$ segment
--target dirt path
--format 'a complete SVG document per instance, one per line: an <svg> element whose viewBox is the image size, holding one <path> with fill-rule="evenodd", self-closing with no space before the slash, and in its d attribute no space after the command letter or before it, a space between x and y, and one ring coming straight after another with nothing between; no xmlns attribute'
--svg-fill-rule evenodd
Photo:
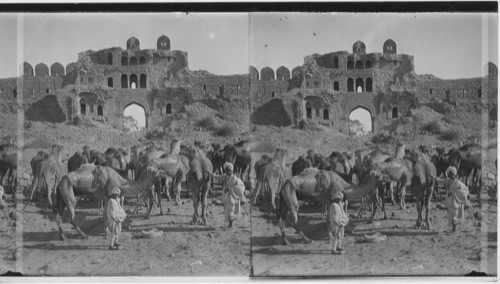
<svg viewBox="0 0 500 284"><path fill-rule="evenodd" d="M118 251L108 251L108 240L103 239L102 216L98 215L94 205L81 201L77 204L76 217L83 231L89 234L91 238L84 240L79 238L78 234L69 223L68 213L65 214L63 228L68 237L68 241L60 241L56 225L53 220L54 214L31 205L27 207L22 223L23 236L22 261L22 272L29 275L74 276L109 276L113 275L162 276L213 276L217 275L232 276L248 276L250 268L250 233L249 208L248 204L243 206L243 213L232 230L223 228L223 207L211 202L220 198L220 192L216 192L216 198L209 198L209 226L191 225L193 207L190 199L183 198L184 204L177 206L163 199L162 208L171 211L164 216L159 216L159 208L153 208L152 217L148 220L144 220L142 215L128 215L131 225L130 229L123 229L120 241L125 248ZM134 238L134 233L152 229L156 228L165 234L156 238L144 239ZM135 199L129 204L125 203L126 208L130 208ZM142 213L147 209L143 208Z"/></svg>
<svg viewBox="0 0 500 284"><path fill-rule="evenodd" d="M299 211L299 223L306 235L315 241L311 244L306 244L291 226L291 216L287 220L286 232L291 244L287 246L283 245L279 228L275 223L278 217L261 212L258 208L252 211L252 258L253 276L258 277L287 276L321 276L354 275L360 276L371 275L386 276L435 275L461 276L472 271L483 271L489 274L497 274L497 213L494 207L490 213L486 211L487 205L481 210L478 204L466 210L466 218L458 233L449 235L444 232L447 225L446 210L437 209L434 202L431 212L433 231L415 230L416 210L414 203L408 203L410 208L404 211L395 206L389 205L387 209L389 220L380 220L384 216L379 212L374 223L352 219L355 224L355 232L346 235L343 246L347 252L343 255L330 255L331 246L328 242L325 222L316 208L304 208ZM356 236L375 233L380 232L387 236L387 240L376 243L356 243ZM473 216L477 212L482 212L483 222ZM484 248L483 256L479 253Z"/></svg>

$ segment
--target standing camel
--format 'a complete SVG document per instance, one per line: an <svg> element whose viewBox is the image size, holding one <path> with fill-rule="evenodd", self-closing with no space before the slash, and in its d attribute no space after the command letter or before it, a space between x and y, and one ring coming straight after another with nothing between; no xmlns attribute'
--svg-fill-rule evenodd
<svg viewBox="0 0 500 284"><path fill-rule="evenodd" d="M427 229L431 229L429 218L430 205L435 183L436 169L433 163L432 163L427 155L420 153L416 151L412 151L409 158L412 163L412 170L413 174L412 185L415 197L416 197L417 213L417 217L416 228L422 228L422 216L423 206L425 206L426 212L425 220Z"/></svg>
<svg viewBox="0 0 500 284"><path fill-rule="evenodd" d="M5 144L0 146L0 186L3 186L5 177L7 177L6 189L9 188L15 190L17 183L17 146L9 144Z"/></svg>
<svg viewBox="0 0 500 284"><path fill-rule="evenodd" d="M352 181L353 172L352 170L352 166L349 162L348 158L342 153L334 151L331 154L328 158L328 161L330 165L330 170L334 171L335 172L345 180L346 182L351 183Z"/></svg>
<svg viewBox="0 0 500 284"><path fill-rule="evenodd" d="M56 187L61 179L62 173L62 166L61 157L63 146L61 145L54 144L51 151L46 158L39 162L39 164L35 167L36 171L34 174L31 189L30 197L23 209L23 211L31 201L34 193L40 185L44 185L47 190L48 206L49 210L52 207L56 192Z"/></svg>
<svg viewBox="0 0 500 284"><path fill-rule="evenodd" d="M240 178L245 182L244 175L248 167L248 173L247 180L250 180L252 159L250 151L248 145L248 141L243 140L238 142L233 145L228 145L223 149L225 157L225 161L230 163L234 165L235 173Z"/></svg>
<svg viewBox="0 0 500 284"><path fill-rule="evenodd" d="M365 196L373 195L379 185L389 180L388 176L374 170L370 171L361 185L352 185L343 180L339 175L332 171L320 170L314 168L310 168L305 170L302 174L293 177L285 182L280 193L281 197L280 202L279 215L279 226L282 236L283 244L287 245L290 244L285 234L285 222L288 211L291 211L293 226L306 243L312 243L310 239L306 237L299 225L298 220L298 215L299 205L297 197L299 195L304 198L320 200L330 208L333 196L336 191L343 191L345 195L348 199L359 199ZM328 221L332 218L327 218L328 232L331 226Z"/></svg>
<svg viewBox="0 0 500 284"><path fill-rule="evenodd" d="M192 148L189 148L187 153L189 161L189 172L187 176L187 184L193 194L193 204L194 210L192 224L198 224L198 205L201 201L202 211L202 217L203 225L207 225L206 213L207 201L207 197L210 186L210 177L209 172L213 173L213 167L211 161L205 156L204 151Z"/></svg>
<svg viewBox="0 0 500 284"><path fill-rule="evenodd" d="M86 156L78 152L74 152L76 153L71 157L68 159L67 166L67 172L71 172L76 170L77 169L84 163L88 163L87 159L86 161Z"/></svg>
<svg viewBox="0 0 500 284"><path fill-rule="evenodd" d="M179 154L180 150L181 141L177 140L173 140L171 143L171 148L170 153L162 155L161 158L155 159L150 160L148 165L157 167L159 169L164 172L167 176L172 178L172 187L175 191L176 199L175 204L180 206L181 200L180 196L181 192L181 183L186 180L186 176L189 171L189 163L188 159L184 156ZM160 215L163 215L161 204L161 188L156 185L156 190L157 194L158 202L160 206ZM149 211L151 211L152 206L150 206Z"/></svg>
<svg viewBox="0 0 500 284"><path fill-rule="evenodd" d="M269 192L271 199L272 210L276 211L276 198L285 180L286 174L286 167L285 169L287 150L283 149L277 149L275 154L271 162L266 165L263 170L261 170L257 179L257 183L254 192L254 197L253 204L256 204L257 198L263 187L265 192Z"/></svg>
<svg viewBox="0 0 500 284"><path fill-rule="evenodd" d="M155 180L159 178L159 171L151 167L145 171L138 181L131 181L123 179L119 174L110 167L106 167L90 165L84 165L78 169L65 175L61 180L57 187L57 196L56 203L53 210L56 215L55 220L59 230L61 241L66 239L62 229L62 216L66 206L70 213L70 222L79 233L82 238L88 238L88 235L83 232L75 221L75 216L76 196L92 194L99 199L107 199L107 191L113 187L119 187L123 195L134 195L143 192L152 186ZM105 211L103 212L104 229L108 227Z"/></svg>

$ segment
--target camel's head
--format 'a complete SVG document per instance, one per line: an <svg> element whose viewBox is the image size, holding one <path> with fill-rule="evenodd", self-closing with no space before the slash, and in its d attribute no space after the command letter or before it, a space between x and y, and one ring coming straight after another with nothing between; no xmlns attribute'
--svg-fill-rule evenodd
<svg viewBox="0 0 500 284"><path fill-rule="evenodd" d="M411 161L413 165L417 164L420 160L421 154L420 152L415 150L411 150L406 156L405 154L405 158Z"/></svg>
<svg viewBox="0 0 500 284"><path fill-rule="evenodd" d="M212 143L211 145L214 152L216 152L221 149L221 147L220 143Z"/></svg>
<svg viewBox="0 0 500 284"><path fill-rule="evenodd" d="M92 174L93 178L91 187L94 188L99 188L104 186L106 182L106 176L105 167L100 166L96 166L96 167L92 172Z"/></svg>
<svg viewBox="0 0 500 284"><path fill-rule="evenodd" d="M376 178L378 183L381 184L391 182L391 180L390 176L387 175L382 173L381 171L375 169L371 169L373 170L370 170L369 177L371 177Z"/></svg>
<svg viewBox="0 0 500 284"><path fill-rule="evenodd" d="M307 157L309 158L313 158L314 156L314 150L313 149L309 149L307 152Z"/></svg>
<svg viewBox="0 0 500 284"><path fill-rule="evenodd" d="M440 156L444 155L445 151L446 150L442 147L436 147L436 149L435 149L438 155Z"/></svg>
<svg viewBox="0 0 500 284"><path fill-rule="evenodd" d="M40 150L37 154L37 158L41 159L45 159L48 155L45 151Z"/></svg>
<svg viewBox="0 0 500 284"><path fill-rule="evenodd" d="M198 150L194 147L186 147L185 152L186 157L191 161L196 157Z"/></svg>

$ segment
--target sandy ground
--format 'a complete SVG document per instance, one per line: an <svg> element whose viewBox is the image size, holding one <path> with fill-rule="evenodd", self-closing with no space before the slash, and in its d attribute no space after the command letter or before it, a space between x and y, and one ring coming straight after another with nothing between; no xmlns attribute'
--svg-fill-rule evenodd
<svg viewBox="0 0 500 284"><path fill-rule="evenodd" d="M265 213L258 209L252 210L252 260L253 276L258 277L289 276L336 276L340 275L363 276L375 275L380 276L406 276L421 275L444 276L461 276L475 270L497 275L497 208L494 207L489 211L477 204L466 210L466 218L456 234L448 234L444 232L447 228L446 210L437 209L434 202L431 213L433 231L414 229L416 218L416 206L412 203L407 203L410 208L402 211L396 206L389 205L387 209L389 220L382 220L383 214L379 211L374 222L370 224L367 219L350 219L354 227L354 233L346 233L343 246L346 251L344 255L332 255L330 251L332 247L328 242L325 222L322 218L318 208L304 208L299 211L299 223L305 234L313 240L313 244L306 244L291 225L291 216L287 220L286 233L292 244L283 246L276 216ZM376 243L356 243L356 237L374 234L378 232L387 236L387 240ZM475 212L480 212L483 222L474 217Z"/></svg>
<svg viewBox="0 0 500 284"><path fill-rule="evenodd" d="M315 241L311 244L305 244L290 226L290 215L288 219L286 231L292 244L288 246L282 245L276 216L268 214L268 208L258 206L251 209L249 204L244 205L242 215L233 229L223 229L223 207L216 200L220 199L220 190L209 198L209 226L190 225L193 210L191 201L183 194L184 205L177 206L163 199L163 208L171 210L164 216L159 216L159 209L155 207L149 220L143 220L145 209L138 215L128 215L131 227L123 230L121 242L125 247L119 251L108 251L108 241L103 238L102 215L98 215L95 204L79 201L77 205L76 218L82 229L91 236L83 241L69 223L69 213L65 212L63 228L69 238L65 241L59 240L53 213L42 209L42 203L30 204L25 213L15 216L16 206L14 195L8 194L5 198L9 207L0 211L0 274L12 269L32 276L112 276L116 275L159 276L233 276L254 277L362 275L463 275L474 270L496 275L497 243L497 205L488 211L488 197L484 193L481 204L473 198L466 212L466 219L458 233L451 235L444 233L447 225L446 210L436 208L437 202L433 202L431 216L434 231L415 230L416 208L408 199L409 208L403 211L392 205L387 205L389 220L381 220L383 214L378 212L374 223L352 219L354 233L347 234L343 245L347 253L341 256L330 254L331 245L327 243L326 226L317 208L304 206L299 212L300 224L306 234ZM289 154L286 165L288 169L296 158L311 148L325 156L333 151L353 151L364 147L368 139L361 137L354 138L328 129L307 132L293 127L268 127L258 126L248 135L255 141L264 141L287 149ZM85 145L103 152L108 146L129 147L137 143L139 137L103 127L84 128L66 124L35 123L24 132L25 144L39 139L64 145L63 162ZM26 187L32 181L29 160L43 147L35 145L25 150L19 169L20 188L17 194L19 210L26 195ZM192 144L194 139L227 144L235 137L213 137L210 133L200 130L186 131L181 134L175 132L161 141L167 145L174 136ZM418 135L408 142L412 148L422 144L449 147L456 143L439 141L434 136ZM377 243L356 243L356 236L377 232L387 235L387 240ZM165 234L152 239L136 239L134 233L155 228ZM495 150L487 155L484 175L492 174L496 154ZM395 144L382 145L384 149L394 152ZM494 180L489 178L484 182L485 187L491 187ZM126 202L126 209L131 207L136 200L132 199ZM253 161L257 161L261 154L255 154ZM16 251L16 236L19 245Z"/></svg>
<svg viewBox="0 0 500 284"><path fill-rule="evenodd" d="M53 213L41 209L33 205L28 206L22 220L23 242L21 271L27 275L74 276L124 276L128 275L147 276L247 276L250 268L250 239L249 204L243 205L243 212L233 229L223 228L223 206L211 202L220 200L220 192L216 192L214 198L209 198L210 205L208 209L209 218L207 226L191 225L193 209L191 200L184 198L184 205L176 206L171 202L163 200L162 205L164 210L171 211L163 216L159 216L159 208L153 208L152 217L148 220L143 220L144 214L134 215L129 214L127 218L132 226L128 229L123 229L120 241L124 248L118 251L108 251L108 241L103 236L102 220L93 203L81 201L77 204L76 217L83 231L90 235L89 239L81 239L69 222L68 212L64 217L63 230L67 233L68 240L60 241ZM134 237L134 233L154 229L164 232L163 236L147 239ZM130 203L125 205L126 210L136 203L134 198ZM146 213L144 207L141 213Z"/></svg>

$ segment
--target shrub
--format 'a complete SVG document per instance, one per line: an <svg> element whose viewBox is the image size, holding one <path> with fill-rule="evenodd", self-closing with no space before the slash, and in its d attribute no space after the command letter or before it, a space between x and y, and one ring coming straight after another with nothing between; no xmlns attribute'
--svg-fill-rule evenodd
<svg viewBox="0 0 500 284"><path fill-rule="evenodd" d="M439 120L435 120L424 124L421 128L421 130L429 132L436 134L439 134L443 132L444 128L440 121Z"/></svg>
<svg viewBox="0 0 500 284"><path fill-rule="evenodd" d="M216 130L214 134L217 136L222 137L234 136L235 132L233 128L231 126L227 125L223 125Z"/></svg>
<svg viewBox="0 0 500 284"><path fill-rule="evenodd" d="M196 123L196 127L197 126L207 129L212 130L212 129L216 129L216 124L215 120L211 117L206 117L201 119Z"/></svg>
<svg viewBox="0 0 500 284"><path fill-rule="evenodd" d="M443 140L452 141L456 141L460 139L461 138L461 134L459 130L457 129L448 129L441 135L441 139Z"/></svg>
<svg viewBox="0 0 500 284"><path fill-rule="evenodd" d="M430 108L439 113L449 113L452 109L453 111L453 106L450 104L446 102L442 101L438 99L433 98L427 105Z"/></svg>
<svg viewBox="0 0 500 284"><path fill-rule="evenodd" d="M388 143L394 141L395 139L394 135L390 132L383 130L373 136L371 140L373 144L374 143Z"/></svg>
<svg viewBox="0 0 500 284"><path fill-rule="evenodd" d="M144 135L146 139L150 140L153 139L160 139L165 138L168 136L168 132L165 129L161 128L156 128L146 132L146 134Z"/></svg>

